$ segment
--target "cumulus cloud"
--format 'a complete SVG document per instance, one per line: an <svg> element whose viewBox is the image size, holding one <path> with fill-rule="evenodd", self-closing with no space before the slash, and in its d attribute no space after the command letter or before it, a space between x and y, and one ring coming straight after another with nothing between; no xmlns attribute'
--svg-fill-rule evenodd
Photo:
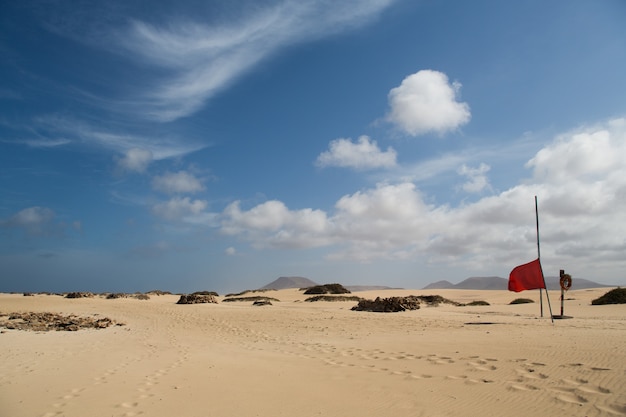
<svg viewBox="0 0 626 417"><path fill-rule="evenodd" d="M595 126L590 128L583 128L557 136L555 141L541 150L527 163L527 167L534 169L534 173L536 181L557 181L562 182L574 178L580 178L585 180L605 178L607 174L622 170L626 153L626 143L623 136L626 129L626 122L624 118L611 120L604 125Z"/></svg>
<svg viewBox="0 0 626 417"><path fill-rule="evenodd" d="M329 244L331 237L327 230L329 226L327 217L323 211L310 209L294 210L289 210L285 204L279 201L272 200L258 205L247 211L241 210L239 201L234 202L227 206L222 214L221 231L228 235L239 235L252 242L257 247L267 247L298 248L322 246Z"/></svg>
<svg viewBox="0 0 626 417"><path fill-rule="evenodd" d="M236 253L236 249L232 246L225 249L225 254L231 256L235 255Z"/></svg>
<svg viewBox="0 0 626 417"><path fill-rule="evenodd" d="M258 247L288 247L293 248L326 246L332 250L330 258L366 261L378 259L422 259L426 262L439 262L472 270L509 271L513 266L536 257L534 195L538 196L541 222L542 257L545 270L555 272L565 267L581 277L598 278L598 274L618 274L626 267L626 260L623 256L626 245L626 158L626 119L615 119L597 126L586 127L560 135L538 152L526 165L532 170L530 178L504 191L458 207L435 204L412 183L382 184L341 197L330 212L310 209L291 210L279 201L270 201L243 211L237 201L226 208L222 216L222 231L249 241ZM475 180L488 172L490 167L484 163L478 167L461 169L461 174L468 176L469 191L484 189L484 180Z"/></svg>
<svg viewBox="0 0 626 417"><path fill-rule="evenodd" d="M464 164L457 170L458 174L467 178L467 182L462 185L463 190L469 193L478 193L486 189L490 189L490 184L486 174L490 171L490 166L482 162L477 168L471 168Z"/></svg>
<svg viewBox="0 0 626 417"><path fill-rule="evenodd" d="M159 203L153 206L152 211L157 216L169 220L184 220L186 216L200 215L206 210L208 203L203 200L192 200L188 197L180 198L182 197L175 197L167 201Z"/></svg>
<svg viewBox="0 0 626 417"><path fill-rule="evenodd" d="M151 151L145 149L134 148L127 150L122 158L118 159L118 167L123 171L136 172L141 173L145 172L148 166L153 160L153 156Z"/></svg>
<svg viewBox="0 0 626 417"><path fill-rule="evenodd" d="M455 130L469 121L471 116L468 103L457 102L457 94L462 84L455 82L450 84L446 74L431 70L423 70L410 75L403 80L400 86L393 88L388 95L390 110L387 116L387 120L409 135L416 136L431 132L442 134L446 132Z"/></svg>
<svg viewBox="0 0 626 417"><path fill-rule="evenodd" d="M395 166L397 154L393 148L389 147L383 153L378 146L376 141L371 140L368 136L360 136L357 143L353 143L350 139L344 139L342 138L334 140L329 144L329 150L324 152L319 155L316 161L316 165L323 168L332 166L352 168L357 169L390 168Z"/></svg>
<svg viewBox="0 0 626 417"><path fill-rule="evenodd" d="M156 176L153 178L152 185L154 189L169 194L194 193L204 190L204 186L200 180L192 174L186 171L179 171L175 173L167 172L160 176Z"/></svg>

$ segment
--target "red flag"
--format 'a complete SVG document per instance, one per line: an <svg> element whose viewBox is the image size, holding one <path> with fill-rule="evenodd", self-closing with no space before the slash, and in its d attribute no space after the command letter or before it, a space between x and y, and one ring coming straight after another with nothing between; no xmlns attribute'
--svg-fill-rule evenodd
<svg viewBox="0 0 626 417"><path fill-rule="evenodd" d="M508 287L509 291L519 292L525 290L538 289L545 288L545 284L540 261L541 260L537 259L533 261L516 267L510 272Z"/></svg>

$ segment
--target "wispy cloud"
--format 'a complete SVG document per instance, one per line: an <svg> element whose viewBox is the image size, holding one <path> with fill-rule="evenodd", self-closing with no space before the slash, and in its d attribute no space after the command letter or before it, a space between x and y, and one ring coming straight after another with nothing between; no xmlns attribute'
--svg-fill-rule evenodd
<svg viewBox="0 0 626 417"><path fill-rule="evenodd" d="M284 0L267 7L255 7L235 21L224 24L214 25L197 23L195 15L161 26L137 20L132 21L127 31L119 35L119 46L143 64L162 69L162 76L157 78L144 92L128 99L126 104L131 106L132 110L146 118L161 121L170 121L193 114L210 98L243 74L249 71L262 60L288 46L293 44L323 37L360 26L374 18L395 1L393 0L358 0L347 3L324 0L310 1L298 1Z"/></svg>
<svg viewBox="0 0 626 417"><path fill-rule="evenodd" d="M71 142L97 146L121 153L128 157L127 152L138 149L150 152L154 160L158 160L185 155L209 146L175 137L161 136L149 136L142 134L129 133L123 130L117 131L112 131L72 117L51 114L39 117L34 120L35 127L41 131L45 131L45 135L49 137L51 142L60 141L65 144Z"/></svg>

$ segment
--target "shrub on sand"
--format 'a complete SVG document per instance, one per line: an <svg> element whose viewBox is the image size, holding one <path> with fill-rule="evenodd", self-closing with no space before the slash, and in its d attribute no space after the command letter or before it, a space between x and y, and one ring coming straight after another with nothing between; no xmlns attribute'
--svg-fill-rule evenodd
<svg viewBox="0 0 626 417"><path fill-rule="evenodd" d="M93 298L94 296L94 294L90 292L70 292L64 297L67 298L71 299L76 298Z"/></svg>
<svg viewBox="0 0 626 417"><path fill-rule="evenodd" d="M442 303L447 304L455 305L456 306L460 306L461 304L457 302L447 299L439 295L421 295L416 297L416 298L430 306L435 306L435 307Z"/></svg>
<svg viewBox="0 0 626 417"><path fill-rule="evenodd" d="M146 294L136 294L132 297L138 300L149 300L150 298L150 296Z"/></svg>
<svg viewBox="0 0 626 417"><path fill-rule="evenodd" d="M363 299L359 301L358 305L353 307L352 310L355 311L384 312L384 313L391 312L399 312L409 310L416 310L420 308L420 299L414 296L409 296L405 297L396 297L382 298L378 297L374 300Z"/></svg>
<svg viewBox="0 0 626 417"><path fill-rule="evenodd" d="M344 296L322 295L318 295L316 296L310 297L305 299L304 301L308 302L327 301L333 302L333 301L337 302L338 301L357 301L357 302L361 300L361 297L355 296Z"/></svg>
<svg viewBox="0 0 626 417"><path fill-rule="evenodd" d="M165 295L169 295L173 294L169 291L156 290L152 290L145 293L148 295L158 295L156 296Z"/></svg>
<svg viewBox="0 0 626 417"><path fill-rule="evenodd" d="M198 291L191 294L194 295L208 295L216 297L219 296L217 292L211 291Z"/></svg>
<svg viewBox="0 0 626 417"><path fill-rule="evenodd" d="M534 303L534 300L525 298L519 298L515 299L508 304L512 305L517 304Z"/></svg>
<svg viewBox="0 0 626 417"><path fill-rule="evenodd" d="M281 301L277 299L272 297L262 296L248 296L246 297L234 297L226 298L222 301L225 302L245 302L254 301L252 302L261 301L274 301L278 302Z"/></svg>
<svg viewBox="0 0 626 417"><path fill-rule="evenodd" d="M468 306L487 306L491 305L487 302L482 300L476 300L478 301L473 301L464 305Z"/></svg>
<svg viewBox="0 0 626 417"><path fill-rule="evenodd" d="M241 292L237 293L229 293L224 296L226 297L235 297L244 295L250 293L261 293L271 291L278 291L275 289L258 289L254 290L245 290Z"/></svg>
<svg viewBox="0 0 626 417"><path fill-rule="evenodd" d="M191 294L189 295L181 295L180 299L178 300L177 304L188 304L209 303L218 303L214 296L210 295L201 295Z"/></svg>
<svg viewBox="0 0 626 417"><path fill-rule="evenodd" d="M123 293L111 293L107 295L106 294L106 299L111 299L126 298L127 296L127 294Z"/></svg>
<svg viewBox="0 0 626 417"><path fill-rule="evenodd" d="M304 293L308 295L323 294L347 294L352 293L340 284L334 283L333 284L329 284L314 286L307 289Z"/></svg>
<svg viewBox="0 0 626 417"><path fill-rule="evenodd" d="M609 291L603 295L596 299L592 300L592 305L620 304L626 304L626 288L622 288L618 287Z"/></svg>

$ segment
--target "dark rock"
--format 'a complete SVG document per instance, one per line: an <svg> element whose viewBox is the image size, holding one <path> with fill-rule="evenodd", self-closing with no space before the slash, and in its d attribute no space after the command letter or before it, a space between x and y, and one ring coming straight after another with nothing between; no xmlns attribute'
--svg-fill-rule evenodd
<svg viewBox="0 0 626 417"><path fill-rule="evenodd" d="M112 324L123 325L108 318L80 317L75 315L64 316L60 314L43 312L40 313L29 312L25 313L12 313L8 315L8 320L0 320L0 327L4 327L8 329L42 331L77 331L83 329L103 329L112 325Z"/></svg>
<svg viewBox="0 0 626 417"><path fill-rule="evenodd" d="M308 295L323 294L348 294L351 292L340 284L335 283L333 284L318 285L309 288L303 293Z"/></svg>
<svg viewBox="0 0 626 417"><path fill-rule="evenodd" d="M187 295L181 295L180 299L177 302L177 304L188 304L209 303L217 303L217 301L213 295L206 295L192 294Z"/></svg>
<svg viewBox="0 0 626 417"><path fill-rule="evenodd" d="M358 305L352 308L352 310L357 311L384 312L399 312L409 310L416 310L420 308L420 299L414 296L409 296L405 297L396 297L382 298L378 297L374 300L363 300L359 301Z"/></svg>
<svg viewBox="0 0 626 417"><path fill-rule="evenodd" d="M620 304L626 304L626 288L622 288L618 287L606 293L600 297L592 301L592 305Z"/></svg>
<svg viewBox="0 0 626 417"><path fill-rule="evenodd" d="M67 298L71 299L78 298L93 298L94 296L94 294L90 292L70 292L64 297Z"/></svg>

